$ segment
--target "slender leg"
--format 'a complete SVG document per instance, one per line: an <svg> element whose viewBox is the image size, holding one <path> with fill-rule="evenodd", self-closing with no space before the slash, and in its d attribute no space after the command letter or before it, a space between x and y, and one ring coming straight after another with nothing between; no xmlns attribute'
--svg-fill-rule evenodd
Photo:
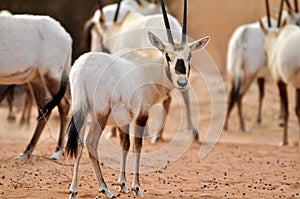
<svg viewBox="0 0 300 199"><path fill-rule="evenodd" d="M58 105L59 114L60 118L60 130L58 143L57 147L55 151L50 157L50 159L54 160L58 160L61 156L63 153L63 147L65 132L64 134L65 131L67 120L68 113L70 105L68 100L66 96L64 96L61 100ZM52 96L56 95L59 89L60 85L61 82L56 79L51 77L52 76L45 75L45 77L44 77L47 83L47 87Z"/></svg>
<svg viewBox="0 0 300 199"><path fill-rule="evenodd" d="M279 83L281 82L277 82L278 90L279 88L280 98L280 114L278 120L278 125L281 127L285 127L285 103L283 99L282 99L280 88L283 85L280 85L284 82ZM283 96L284 98L284 93Z"/></svg>
<svg viewBox="0 0 300 199"><path fill-rule="evenodd" d="M199 141L199 139L198 130L193 126L191 116L190 101L189 94L189 90L186 90L182 92L182 95L185 103L186 111L187 118L188 130L191 130L193 134L195 140L198 141Z"/></svg>
<svg viewBox="0 0 300 199"><path fill-rule="evenodd" d="M31 90L30 85L23 85L24 90L23 103L23 108L20 121L20 125L25 126L25 128L28 128L30 124L31 111L32 103L33 102Z"/></svg>
<svg viewBox="0 0 300 199"><path fill-rule="evenodd" d="M30 124L31 112L32 105L33 103L33 99L31 94L27 94L27 104L26 119L26 124L29 128Z"/></svg>
<svg viewBox="0 0 300 199"><path fill-rule="evenodd" d="M262 122L262 105L265 92L264 93L265 87L264 89L265 82L265 78L259 78L258 77L257 82L259 89L259 106L258 113L257 122L261 127L263 123Z"/></svg>
<svg viewBox="0 0 300 199"><path fill-rule="evenodd" d="M88 150L89 157L91 161L96 176L98 180L99 186L99 191L104 194L108 197L110 198L114 198L115 197L110 191L107 187L107 186L103 178L103 177L100 166L98 156L98 151L97 151L100 138L101 134L102 134L107 122L108 116L110 114L98 114L97 118L99 125L96 125L94 129L93 130L89 132L86 142L86 146Z"/></svg>
<svg viewBox="0 0 300 199"><path fill-rule="evenodd" d="M284 123L284 128L283 139L281 145L288 145L288 120L289 116L288 105L288 101L287 86L284 82L280 81L276 84L278 85L281 101L283 113Z"/></svg>
<svg viewBox="0 0 300 199"><path fill-rule="evenodd" d="M58 143L57 147L54 154L51 155L50 159L55 160L59 160L61 156L62 154L63 156L63 147L65 135L65 132L64 134L66 127L67 119L68 111L69 113L70 104L68 100L65 96L61 101L58 106L59 113L60 117L60 131Z"/></svg>
<svg viewBox="0 0 300 199"><path fill-rule="evenodd" d="M298 120L299 126L300 128L300 89L296 89L296 113ZM300 129L298 129L299 133L298 145L300 148Z"/></svg>
<svg viewBox="0 0 300 199"><path fill-rule="evenodd" d="M228 102L226 115L224 127L224 130L228 130L228 122L230 115L231 112L234 106L235 102L234 97L233 98L235 88L232 85L231 91L230 93L232 94L228 95Z"/></svg>
<svg viewBox="0 0 300 199"><path fill-rule="evenodd" d="M128 153L130 146L129 127L129 125L127 125L123 128L119 128L120 136L120 143L122 147L121 155L120 174L118 181L118 185L120 186L119 191L119 192L128 193L129 191L128 187L127 187L125 174L126 172L126 161Z"/></svg>
<svg viewBox="0 0 300 199"><path fill-rule="evenodd" d="M132 186L132 190L134 191L136 196L138 196L143 197L143 193L141 191L139 179L139 175L140 159L142 146L144 130L148 119L148 115L141 115L137 118L136 122L134 136L134 143L133 147L134 157L134 174Z"/></svg>
<svg viewBox="0 0 300 199"><path fill-rule="evenodd" d="M7 97L6 97L9 108L9 113L8 118L7 118L9 122L14 122L16 119L15 114L13 112L13 107L14 95L14 91L15 85L10 85L8 90Z"/></svg>
<svg viewBox="0 0 300 199"><path fill-rule="evenodd" d="M245 126L244 118L242 112L242 100L243 96L242 95L240 96L239 97L237 101L238 108L238 112L240 120L240 125L242 130L247 133L247 132L251 131Z"/></svg>
<svg viewBox="0 0 300 199"><path fill-rule="evenodd" d="M166 115L165 113L163 120L162 118L162 125L164 125L166 118L167 114L168 115L170 107L171 100L171 96L168 94L167 98L163 101L163 105L164 109L166 111ZM160 131L152 138L151 143L153 144L159 141L159 140L163 140L162 137L163 132L164 128L164 126L162 126Z"/></svg>
<svg viewBox="0 0 300 199"><path fill-rule="evenodd" d="M77 181L78 171L80 161L82 154L82 153L84 146L83 142L84 136L84 129L82 132L83 135L79 137L79 152L78 154L74 165L73 174L72 182L70 188L70 194L69 199L77 199L78 189ZM92 123L91 129L93 128L93 124Z"/></svg>
<svg viewBox="0 0 300 199"><path fill-rule="evenodd" d="M38 121L34 134L30 142L24 152L16 157L18 159L20 159L29 158L36 145L37 142L50 116L50 114L46 116L43 119ZM36 81L38 82L32 82L31 85L32 86L34 95L38 109L38 112L40 115L41 111L45 105L45 99L46 91L44 85L41 84L40 81Z"/></svg>

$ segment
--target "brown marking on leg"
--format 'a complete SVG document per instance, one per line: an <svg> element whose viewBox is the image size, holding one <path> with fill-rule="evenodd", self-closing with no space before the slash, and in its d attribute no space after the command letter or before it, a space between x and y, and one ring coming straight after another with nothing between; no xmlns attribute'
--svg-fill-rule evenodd
<svg viewBox="0 0 300 199"><path fill-rule="evenodd" d="M129 127L129 125L126 125L126 126L122 128L118 128L119 130L120 140L121 148L122 146L121 156L120 173L118 181L119 188L119 192L128 193L129 191L126 182L126 175L125 177L126 170L126 161L130 146Z"/></svg>
<svg viewBox="0 0 300 199"><path fill-rule="evenodd" d="M299 130L298 134L299 132L298 137L299 135L298 140L298 144L300 148L300 89L296 89L296 105L295 109L298 121L299 127L298 132Z"/></svg>
<svg viewBox="0 0 300 199"><path fill-rule="evenodd" d="M56 149L55 152L59 151L63 149L64 139L65 133L64 133L66 128L67 118L70 106L69 100L67 99L66 94L59 103L58 106L59 113L60 119L60 130L58 144ZM54 78L47 74L43 77L45 78L47 87L52 96L56 95L60 87L61 82L60 81L60 80Z"/></svg>
<svg viewBox="0 0 300 199"><path fill-rule="evenodd" d="M198 130L193 126L191 117L192 117L191 113L190 102L189 94L189 90L186 90L181 93L183 97L185 103L187 120L188 128L188 130L191 130L193 134L194 138L194 140L199 142L199 137Z"/></svg>
<svg viewBox="0 0 300 199"><path fill-rule="evenodd" d="M13 107L14 95L14 91L15 85L10 85L9 87L8 85L7 97L6 95L7 102L9 109L9 113L8 118L7 118L9 122L14 122L16 119L15 114L13 112Z"/></svg>
<svg viewBox="0 0 300 199"><path fill-rule="evenodd" d="M265 93L264 89L265 90L264 86L265 84L265 78L258 78L257 81L258 86L259 90L259 105L258 112L257 123L261 125L262 125L262 106L263 100Z"/></svg>
<svg viewBox="0 0 300 199"><path fill-rule="evenodd" d="M230 115L231 112L233 108L236 101L235 100L236 91L234 90L237 89L232 86L230 93L228 96L228 102L226 115L225 119L224 128L225 131L228 130L228 123Z"/></svg>
<svg viewBox="0 0 300 199"><path fill-rule="evenodd" d="M162 104L166 114L164 116L162 119L162 125L159 132L158 133L154 138L152 141L152 143L154 143L160 140L163 141L163 138L162 137L165 126L165 122L169 112L171 100L171 98L170 94L168 94L166 99L164 100Z"/></svg>
<svg viewBox="0 0 300 199"><path fill-rule="evenodd" d="M288 120L289 116L288 105L288 101L287 86L284 82L280 81L278 81L277 84L279 89L280 99L281 99L282 111L283 115L282 115L284 119L284 131L283 136L282 145L288 145Z"/></svg>
<svg viewBox="0 0 300 199"><path fill-rule="evenodd" d="M100 166L98 156L98 152L97 150L100 138L103 131L106 125L108 117L110 113L110 111L107 113L98 113L97 116L98 124L97 126L96 124L94 129L90 131L87 137L86 144L88 151L89 157L92 163L96 177L97 177L99 185L99 191L112 198L114 196L113 195L108 189L103 177Z"/></svg>
<svg viewBox="0 0 300 199"><path fill-rule="evenodd" d="M35 95L31 92L31 88L30 85L24 84L26 85L23 85L24 92L23 101L23 108L20 121L20 125L22 125L26 124L28 126L30 125L31 109L33 101L33 95Z"/></svg>
<svg viewBox="0 0 300 199"><path fill-rule="evenodd" d="M39 80L31 83L30 83L32 87L36 103L36 104L38 108L38 113L41 114L41 111L45 105L45 101L46 91L45 86L40 82L43 82ZM25 154L26 154L28 158L31 154L36 145L37 142L45 126L49 117L50 117L50 113L49 115L42 119L43 120L38 121L34 134L24 153Z"/></svg>
<svg viewBox="0 0 300 199"><path fill-rule="evenodd" d="M136 122L134 136L134 143L133 147L134 157L134 177L132 186L132 190L136 192L134 193L139 196L141 196L143 195L140 189L139 175L140 159L142 147L143 139L143 135L145 127L147 123L148 118L148 114L140 114L137 119Z"/></svg>

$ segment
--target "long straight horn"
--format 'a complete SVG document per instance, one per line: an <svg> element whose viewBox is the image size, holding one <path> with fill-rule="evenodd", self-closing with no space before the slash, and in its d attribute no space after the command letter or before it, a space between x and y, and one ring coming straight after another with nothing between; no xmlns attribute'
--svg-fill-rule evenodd
<svg viewBox="0 0 300 199"><path fill-rule="evenodd" d="M285 0L287 6L289 11L293 11L293 9L289 1L290 0Z"/></svg>
<svg viewBox="0 0 300 199"><path fill-rule="evenodd" d="M298 0L294 0L294 5L296 14L297 13L299 13L298 2Z"/></svg>
<svg viewBox="0 0 300 199"><path fill-rule="evenodd" d="M186 43L187 37L186 35L187 31L187 0L184 0L184 6L183 15L182 30L182 38L181 43Z"/></svg>
<svg viewBox="0 0 300 199"><path fill-rule="evenodd" d="M174 44L174 42L170 26L168 18L167 13L165 6L165 4L164 0L161 0L161 5L164 21L167 32L168 39L169 43Z"/></svg>
<svg viewBox="0 0 300 199"><path fill-rule="evenodd" d="M269 1L267 0L265 0L266 8L267 17L268 21L268 27L270 28L271 27L271 23L270 14Z"/></svg>
<svg viewBox="0 0 300 199"><path fill-rule="evenodd" d="M118 0L117 8L115 14L114 18L114 22L117 22L118 17L121 3L122 0Z"/></svg>
<svg viewBox="0 0 300 199"><path fill-rule="evenodd" d="M140 0L136 0L136 1L140 7L142 4Z"/></svg>
<svg viewBox="0 0 300 199"><path fill-rule="evenodd" d="M101 24L104 24L105 20L103 11L103 7L102 0L98 0L98 8L100 11L100 19L99 19Z"/></svg>
<svg viewBox="0 0 300 199"><path fill-rule="evenodd" d="M284 0L281 0L280 6L279 15L277 23L277 27L280 28L281 24L281 20L282 16L283 6Z"/></svg>

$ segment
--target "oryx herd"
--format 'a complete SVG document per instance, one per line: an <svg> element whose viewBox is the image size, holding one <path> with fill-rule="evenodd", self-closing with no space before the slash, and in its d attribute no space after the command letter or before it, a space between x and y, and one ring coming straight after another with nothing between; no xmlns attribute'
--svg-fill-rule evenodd
<svg viewBox="0 0 300 199"><path fill-rule="evenodd" d="M69 198L78 198L78 188L77 179L80 161L85 145L98 181L98 191L110 198L116 197L109 189L102 175L98 152L100 138L107 125L114 127L112 137L118 131L121 147L120 175L117 184L121 193L127 193L131 190L137 196L143 196L139 176L143 139L151 107L161 102L167 114L170 108L171 98L170 92L175 89L181 91L185 104L188 129L193 135L195 140L199 140L198 129L193 127L189 95L189 79L193 52L204 48L209 41L209 37L190 42L187 36L188 18L188 1L184 0L182 26L174 16L168 14L164 0L120 0L114 4L103 6L102 1L97 0L99 7L84 26L84 33L91 51L80 56L71 67L72 45L72 38L59 22L48 16L26 15L15 15L6 11L0 13L0 100L11 89L11 85L23 85L27 94L24 102L30 105L34 98L39 114L35 130L32 138L26 149L15 158L22 159L30 157L53 109L58 108L60 119L60 132L57 148L50 158L57 161L64 153L65 133L68 137L65 146L65 154L76 158L74 166ZM297 0L294 1L294 6L287 0L281 0L278 19L271 18L268 0L265 0L267 15L257 22L240 26L234 32L228 43L227 66L231 87L228 97L228 106L224 129L228 129L229 117L232 109L237 103L241 129L246 132L250 130L245 125L242 110L242 98L256 78L259 88L259 110L257 122L262 125L262 102L264 95L265 76L270 72L278 85L281 102L280 124L284 126L283 145L288 144L288 105L287 84L296 88L296 114L300 123L300 44L300 17ZM134 166L133 178L131 189L128 188L125 175L126 171L126 161L130 145L130 135L134 136L133 142ZM22 120L30 118L30 108L23 108ZM152 144L162 139L163 128L152 139ZM130 125L134 126L134 132L130 134ZM66 94L70 87L71 99ZM88 132L85 133L86 126L90 126ZM72 111L68 120L70 106ZM287 5L287 11L282 9ZM90 121L86 120L90 115ZM50 95L51 100L47 100Z"/></svg>
<svg viewBox="0 0 300 199"><path fill-rule="evenodd" d="M289 115L288 108L288 104L287 85L292 85L296 90L296 114L300 123L300 97L299 84L297 81L300 77L298 74L300 70L300 56L297 55L299 51L297 47L298 43L297 34L300 23L300 15L298 12L298 1L294 0L294 9L289 0L281 0L280 7L277 20L270 17L269 1L265 0L267 13L267 16L254 23L240 26L235 31L229 41L227 59L227 71L230 78L231 85L231 89L228 95L228 105L224 128L226 130L228 127L228 122L231 110L237 103L241 129L246 132L250 131L245 124L242 111L242 99L253 81L257 78L257 82L259 87L259 108L257 121L261 126L262 122L262 102L264 95L264 91L265 77L270 73L277 83L281 102L280 106L281 110L279 118L279 125L284 126L283 138L281 144L288 145L288 119ZM287 5L288 11L283 10L284 5Z"/></svg>

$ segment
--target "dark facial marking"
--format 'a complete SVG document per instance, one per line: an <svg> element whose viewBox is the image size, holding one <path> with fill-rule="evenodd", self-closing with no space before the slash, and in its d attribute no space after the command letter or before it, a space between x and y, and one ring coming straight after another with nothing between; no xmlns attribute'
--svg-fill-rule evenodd
<svg viewBox="0 0 300 199"><path fill-rule="evenodd" d="M166 58L167 62L171 62L171 58L169 56L167 52L166 54Z"/></svg>
<svg viewBox="0 0 300 199"><path fill-rule="evenodd" d="M182 74L186 74L186 69L184 61L182 59L178 59L176 63L175 70L176 73Z"/></svg>
<svg viewBox="0 0 300 199"><path fill-rule="evenodd" d="M166 67L166 73L168 78L172 83L172 76L170 70L170 68L169 63Z"/></svg>

